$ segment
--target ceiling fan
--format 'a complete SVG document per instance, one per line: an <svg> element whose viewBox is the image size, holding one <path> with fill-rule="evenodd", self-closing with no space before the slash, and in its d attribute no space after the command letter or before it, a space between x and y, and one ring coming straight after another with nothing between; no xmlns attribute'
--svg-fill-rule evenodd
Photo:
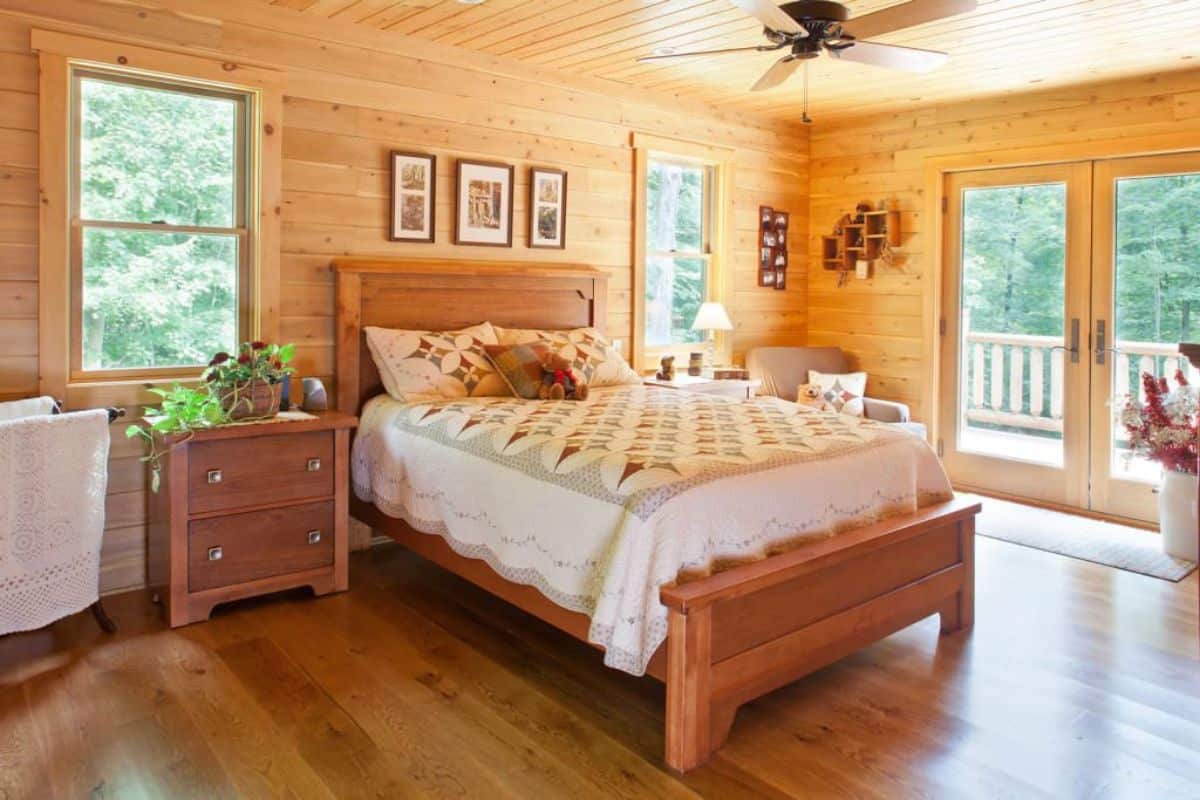
<svg viewBox="0 0 1200 800"><path fill-rule="evenodd" d="M976 0L912 0L852 19L845 5L827 0L799 0L778 6L771 0L729 0L736 6L757 18L764 26L763 32L769 44L764 45L682 53L662 52L639 58L638 62L749 51L765 52L789 49L788 54L778 61L751 87L751 91L760 91L780 85L803 63L816 58L824 51L836 59L919 73L935 69L943 64L949 56L944 52L872 42L863 39L973 10L977 5Z"/></svg>

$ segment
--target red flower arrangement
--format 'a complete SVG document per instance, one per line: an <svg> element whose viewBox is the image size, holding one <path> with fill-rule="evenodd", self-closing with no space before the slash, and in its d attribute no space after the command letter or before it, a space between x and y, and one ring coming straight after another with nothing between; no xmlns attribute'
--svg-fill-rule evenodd
<svg viewBox="0 0 1200 800"><path fill-rule="evenodd" d="M1141 375L1146 397L1145 405L1139 403L1135 396L1131 396L1121 416L1121 421L1128 433L1131 452L1160 463L1166 471L1197 474L1197 460L1200 453L1200 416L1197 390L1189 384L1181 369L1174 375L1178 388L1172 392L1166 377L1158 378L1148 373Z"/></svg>
<svg viewBox="0 0 1200 800"><path fill-rule="evenodd" d="M223 351L214 355L203 375L205 381L218 386L229 387L249 384L256 381L273 384L282 382L295 370L288 365L294 354L294 346L290 344L279 346L258 341L241 344L236 356Z"/></svg>

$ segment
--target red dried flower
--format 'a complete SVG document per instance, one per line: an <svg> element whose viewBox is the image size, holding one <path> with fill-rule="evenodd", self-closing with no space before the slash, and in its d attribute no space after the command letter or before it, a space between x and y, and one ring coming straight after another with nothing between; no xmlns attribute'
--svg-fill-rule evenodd
<svg viewBox="0 0 1200 800"><path fill-rule="evenodd" d="M209 363L209 366L216 366L227 361L232 357L228 352L221 351L216 353Z"/></svg>
<svg viewBox="0 0 1200 800"><path fill-rule="evenodd" d="M1196 474L1198 453L1200 446L1200 416L1197 412L1197 398L1180 370L1174 377L1180 388L1177 394L1172 395L1167 380L1148 373L1142 374L1142 384L1146 400L1144 404L1139 404L1135 396L1131 396L1126 406L1121 419L1127 431L1131 450L1162 465L1165 470Z"/></svg>
<svg viewBox="0 0 1200 800"><path fill-rule="evenodd" d="M239 356L237 360L239 364L248 364L251 360L251 355L244 353Z"/></svg>
<svg viewBox="0 0 1200 800"><path fill-rule="evenodd" d="M253 350L261 350L266 349L267 345L266 343L262 341L257 340L250 343L250 345Z"/></svg>

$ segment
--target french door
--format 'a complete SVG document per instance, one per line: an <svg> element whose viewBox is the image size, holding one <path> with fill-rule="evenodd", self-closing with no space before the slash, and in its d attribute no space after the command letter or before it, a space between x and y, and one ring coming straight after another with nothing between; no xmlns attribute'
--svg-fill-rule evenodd
<svg viewBox="0 0 1200 800"><path fill-rule="evenodd" d="M1141 392L1141 373L1172 377L1176 369L1190 369L1177 352L1178 341L1200 338L1200 153L957 173L948 175L941 406L943 454L947 469L957 485L1149 522L1156 520L1157 466L1129 456L1119 416L1130 395Z"/></svg>

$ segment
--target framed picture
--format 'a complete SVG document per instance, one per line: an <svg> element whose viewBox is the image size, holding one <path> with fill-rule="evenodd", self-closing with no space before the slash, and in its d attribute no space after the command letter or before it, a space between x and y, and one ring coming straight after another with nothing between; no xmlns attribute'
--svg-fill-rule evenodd
<svg viewBox="0 0 1200 800"><path fill-rule="evenodd" d="M530 175L529 227L528 247L565 249L565 233L567 198L567 173L562 170L540 167L532 167Z"/></svg>
<svg viewBox="0 0 1200 800"><path fill-rule="evenodd" d="M436 156L392 150L391 157L391 216L390 237L391 241L408 241L433 242L435 237Z"/></svg>
<svg viewBox="0 0 1200 800"><path fill-rule="evenodd" d="M506 164L458 159L456 169L456 200L454 234L454 244L465 245L512 247L514 168Z"/></svg>

